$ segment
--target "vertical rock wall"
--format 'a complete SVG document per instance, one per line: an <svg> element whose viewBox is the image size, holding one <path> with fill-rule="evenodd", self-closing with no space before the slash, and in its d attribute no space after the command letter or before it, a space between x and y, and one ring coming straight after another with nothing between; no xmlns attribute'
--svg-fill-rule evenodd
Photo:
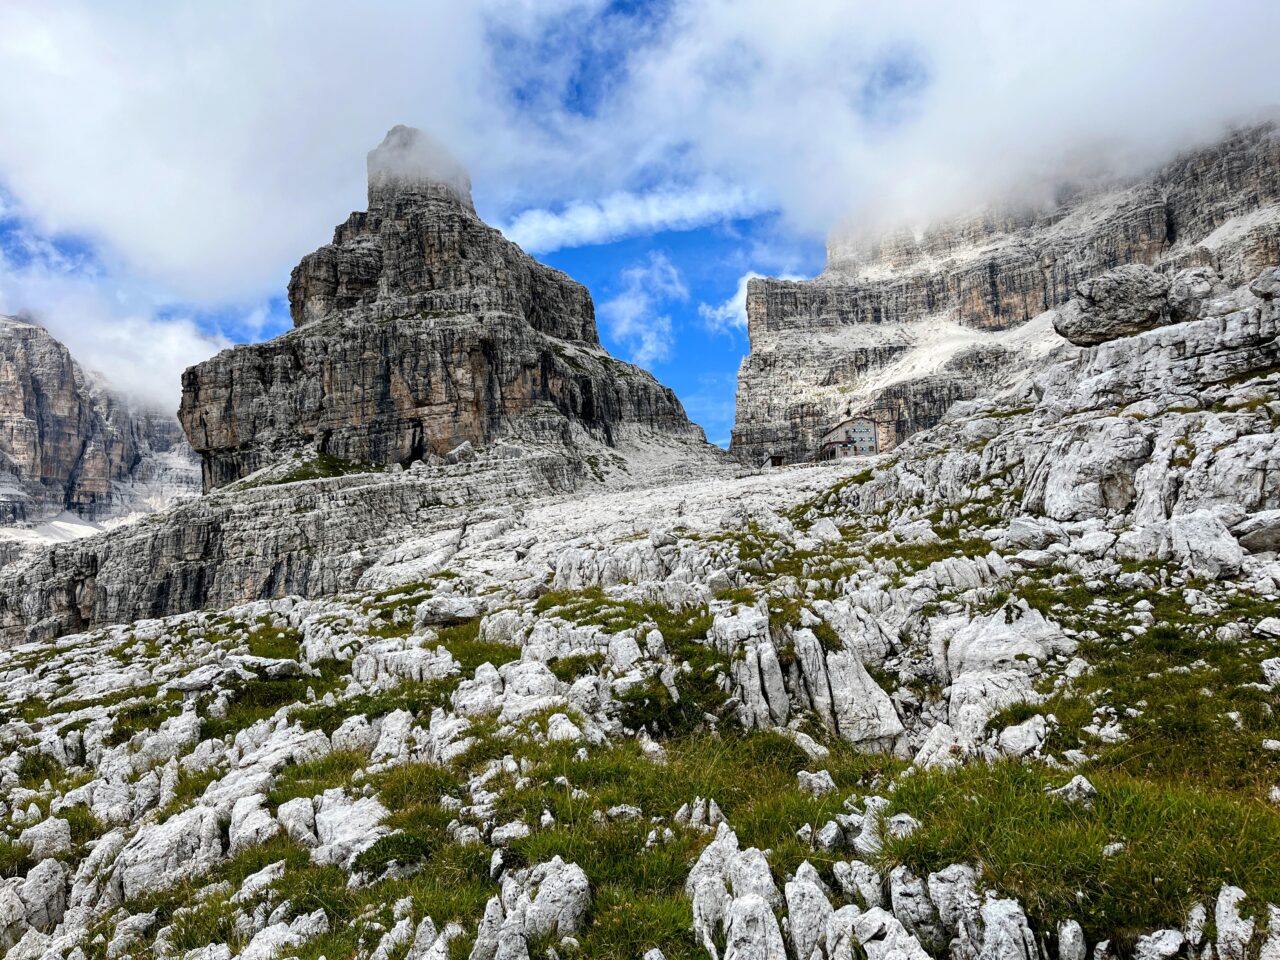
<svg viewBox="0 0 1280 960"><path fill-rule="evenodd" d="M1062 343L1038 317L1070 300L1080 282L1123 264L1140 263L1169 268L1210 265L1229 281L1243 283L1280 256L1280 135L1272 123L1233 132L1219 143L1188 153L1138 181L1063 190L1049 209L997 208L935 225L917 235L906 230L872 238L845 233L830 238L826 271L813 281L751 280L746 303L751 350L741 366L733 450L757 462L772 455L797 462L813 455L823 430L852 414L865 412L890 419L898 438L933 424L954 400L1012 383L1031 361Z"/></svg>

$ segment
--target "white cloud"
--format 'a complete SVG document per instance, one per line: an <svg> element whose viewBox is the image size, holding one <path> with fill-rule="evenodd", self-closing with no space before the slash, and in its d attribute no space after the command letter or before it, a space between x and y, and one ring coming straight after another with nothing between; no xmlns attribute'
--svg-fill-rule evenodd
<svg viewBox="0 0 1280 960"><path fill-rule="evenodd" d="M698 312L708 330L717 333L745 332L747 328L746 297L749 280L765 276L754 271L748 271L739 278L734 294L718 305L713 305L703 302L698 304ZM800 280L805 278L792 274L782 274L780 279L791 280Z"/></svg>
<svg viewBox="0 0 1280 960"><path fill-rule="evenodd" d="M1089 0L1073 5L1070 18L1083 29L1062 30L1062 10L1054 5L991 1L972 4L811 1L798 8L768 0L692 0L677 7L662 41L637 50L611 127L622 138L619 153L648 158L663 149L706 175L746 185L777 204L797 224L821 232L848 213L862 226L949 213L1030 181L1040 188L1085 166L1132 170L1164 157L1178 147L1219 132L1222 121L1276 104L1280 70L1271 49L1280 21L1280 5L1241 0L1211 6L1192 0L1142 0L1121 4ZM1220 43L1224 21L1248 25Z"/></svg>
<svg viewBox="0 0 1280 960"><path fill-rule="evenodd" d="M527 210L515 217L502 231L530 253L548 252L563 248L608 242L625 236L668 230L686 230L729 219L754 216L768 208L758 199L742 188L707 181L691 188L669 186L644 193L615 192L598 201L576 202L559 211L540 209Z"/></svg>
<svg viewBox="0 0 1280 960"><path fill-rule="evenodd" d="M23 82L0 84L0 177L26 213L45 230L74 231L104 243L138 274L163 282L178 294L205 302L226 302L276 292L293 261L322 242L349 210L363 207L363 155L397 121L422 124L464 153L474 148L484 115L505 131L519 124L500 116L486 52L483 13L470 4L389 2L377 16L337 2L235 0L214 5L129 3L110 6L75 0L53 6L30 0L0 6L0 65Z"/></svg>
<svg viewBox="0 0 1280 960"><path fill-rule="evenodd" d="M197 302L238 302L278 292L288 269L363 200L363 156L395 122L426 128L469 166L480 197L531 249L544 250L781 208L791 225L820 234L851 210L865 224L957 207L1028 178L1049 179L1087 154L1133 167L1214 131L1218 122L1274 103L1279 75L1272 39L1280 30L1280 5L1249 0L1139 0L1123 4L1086 0L1072 7L1072 21L1106 28L1063 30L1059 8L1002 0L973 4L808 1L798 9L770 0L683 0L662 14L624 18L597 0L481 0L472 4L386 0L372 13L335 0L231 0L216 5L13 1L0 6L0 66L23 82L0 85L0 181L43 230L72 230L99 241L135 273ZM589 112L569 108L562 99L582 83L600 88ZM1207 42L1231 22L1246 24L1225 42Z"/></svg>
<svg viewBox="0 0 1280 960"><path fill-rule="evenodd" d="M647 261L621 271L621 292L600 304L598 312L611 339L628 349L631 361L645 367L670 358L673 341L671 316L659 312L664 304L688 299L688 291L678 270L663 253L655 251L651 253Z"/></svg>
<svg viewBox="0 0 1280 960"><path fill-rule="evenodd" d="M225 337L205 332L189 317L157 317L162 306L146 288L131 286L103 274L96 264L69 257L43 239L21 231L8 236L9 244L23 252L20 262L0 251L0 314L21 314L35 320L68 347L74 358L85 368L103 375L110 385L146 408L176 413L180 397L180 376L184 369L231 345Z"/></svg>

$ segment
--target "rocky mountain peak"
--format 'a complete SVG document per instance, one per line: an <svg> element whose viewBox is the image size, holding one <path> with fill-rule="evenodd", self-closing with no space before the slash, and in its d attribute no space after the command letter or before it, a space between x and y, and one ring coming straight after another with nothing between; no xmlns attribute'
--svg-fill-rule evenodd
<svg viewBox="0 0 1280 960"><path fill-rule="evenodd" d="M456 158L421 131L398 125L368 154L369 210L353 212L335 231L333 241L304 257L292 273L288 289L292 319L297 328L359 309L367 320L415 315L454 316L500 313L520 317L558 338L598 343L593 306L587 290L563 274L537 262L477 215L471 200L469 177Z"/></svg>
<svg viewBox="0 0 1280 960"><path fill-rule="evenodd" d="M513 442L557 450L581 467L584 441L614 448L641 434L705 448L703 433L689 422L675 395L645 372L611 357L599 344L592 300L586 288L561 272L538 262L474 213L467 174L450 153L418 130L396 126L369 156L369 210L352 213L335 231L333 241L303 258L291 275L288 291L295 330L267 343L237 347L186 371L180 418L194 448L203 455L205 486L210 490L295 457L336 459L352 470L404 465L447 454L466 442L478 448Z"/></svg>
<svg viewBox="0 0 1280 960"><path fill-rule="evenodd" d="M1190 268L1210 268L1216 283L1245 284L1280 256L1280 130L1271 121L1232 131L1220 141L1188 152L1138 178L1094 181L1057 191L1051 205L1007 201L915 231L899 230L875 237L842 228L829 238L826 270L812 281L752 279L746 301L751 351L741 366L732 449L753 461L800 462L822 454L826 437L850 419L871 420L896 444L914 432L933 426L955 402L1013 386L1030 366L1068 344L1054 335L1055 315L1088 282L1117 267L1139 263L1169 277ZM1088 334L1077 329L1073 343L1087 342Z"/></svg>
<svg viewBox="0 0 1280 960"><path fill-rule="evenodd" d="M471 181L465 168L449 150L421 130L403 125L397 125L391 129L381 143L367 155L369 210L373 211L406 201L441 200L458 203L473 216L477 215L471 197Z"/></svg>

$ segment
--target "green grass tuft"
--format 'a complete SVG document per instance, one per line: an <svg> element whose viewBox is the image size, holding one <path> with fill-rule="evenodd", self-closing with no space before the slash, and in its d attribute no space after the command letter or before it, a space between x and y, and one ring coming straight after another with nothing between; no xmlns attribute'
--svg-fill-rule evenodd
<svg viewBox="0 0 1280 960"><path fill-rule="evenodd" d="M1092 771L1089 775L1100 794L1089 811L1046 795L1045 788L1060 786L1069 775L1011 761L991 766L980 764L945 773L921 773L902 780L893 796L893 810L909 812L924 824L912 835L886 843L884 867L903 862L922 875L952 863L969 863L981 869L983 881L1020 900L1039 929L1051 929L1060 920L1074 918L1082 923L1091 942L1107 938L1120 945L1131 944L1138 934L1163 927L1179 928L1193 903L1211 903L1223 883L1237 884L1260 901L1275 901L1280 894L1280 813L1261 804L1204 789L1193 782L1156 784L1121 772ZM1101 850L1111 842L1124 842L1122 854L1106 858Z"/></svg>

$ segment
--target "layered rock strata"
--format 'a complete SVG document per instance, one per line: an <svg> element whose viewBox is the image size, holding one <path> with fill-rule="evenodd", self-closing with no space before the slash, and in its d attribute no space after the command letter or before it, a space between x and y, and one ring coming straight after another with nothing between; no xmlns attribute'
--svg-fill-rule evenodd
<svg viewBox="0 0 1280 960"><path fill-rule="evenodd" d="M287 595L322 596L353 587L367 567L413 531L426 531L461 516L485 517L485 508L465 508L481 503L509 511L517 501L570 491L583 482L584 467L563 457L525 456L518 458L420 468L400 473L374 473L211 494L177 506L140 523L91 538L55 546L0 571L0 631L10 638L54 636L100 623L122 622Z"/></svg>
<svg viewBox="0 0 1280 960"><path fill-rule="evenodd" d="M91 522L156 508L198 491L197 463L173 417L135 408L98 378L82 369L65 347L40 326L11 317L0 317L0 512L0 525L39 523L66 511Z"/></svg>
<svg viewBox="0 0 1280 960"><path fill-rule="evenodd" d="M609 447L640 434L656 433L678 443L703 445L702 432L689 422L676 396L644 371L610 357L599 344L590 294L582 285L531 258L476 216L465 171L419 131L397 126L369 157L368 207L335 229L334 241L302 259L288 283L294 330L270 342L233 348L185 372L180 419L194 448L202 455L205 489L218 488L279 461L283 455L320 455L353 465L388 466L443 454L465 442L477 447L513 440L572 450L582 432Z"/></svg>
<svg viewBox="0 0 1280 960"><path fill-rule="evenodd" d="M1044 319L1045 312L1070 300L1080 283L1125 263L1155 265L1163 271L1205 265L1234 285L1247 281L1280 255L1280 136L1273 122L1234 133L1213 146L1191 152L1136 181L1062 190L1049 208L1004 207L934 225L918 235L905 231L870 239L842 231L830 237L826 270L815 281L751 280L746 304L751 350L741 369L732 449L754 460L802 461L816 452L821 434L854 413L890 420L898 439L934 423L952 402L1013 383L1029 364L1061 345ZM997 350L998 362L982 362L989 349Z"/></svg>
<svg viewBox="0 0 1280 960"><path fill-rule="evenodd" d="M202 461L207 497L165 512L144 524L52 549L8 567L0 578L0 630L10 636L51 636L90 626L291 595L322 596L353 588L367 568L404 539L465 516L476 522L538 498L564 496L585 487L619 487L694 474L722 476L736 468L686 417L675 395L643 370L611 358L598 343L590 294L568 277L536 262L476 217L465 172L417 132L397 127L369 158L369 212L353 214L330 244L303 259L289 283L295 330L267 343L234 348L186 371L180 419Z"/></svg>

